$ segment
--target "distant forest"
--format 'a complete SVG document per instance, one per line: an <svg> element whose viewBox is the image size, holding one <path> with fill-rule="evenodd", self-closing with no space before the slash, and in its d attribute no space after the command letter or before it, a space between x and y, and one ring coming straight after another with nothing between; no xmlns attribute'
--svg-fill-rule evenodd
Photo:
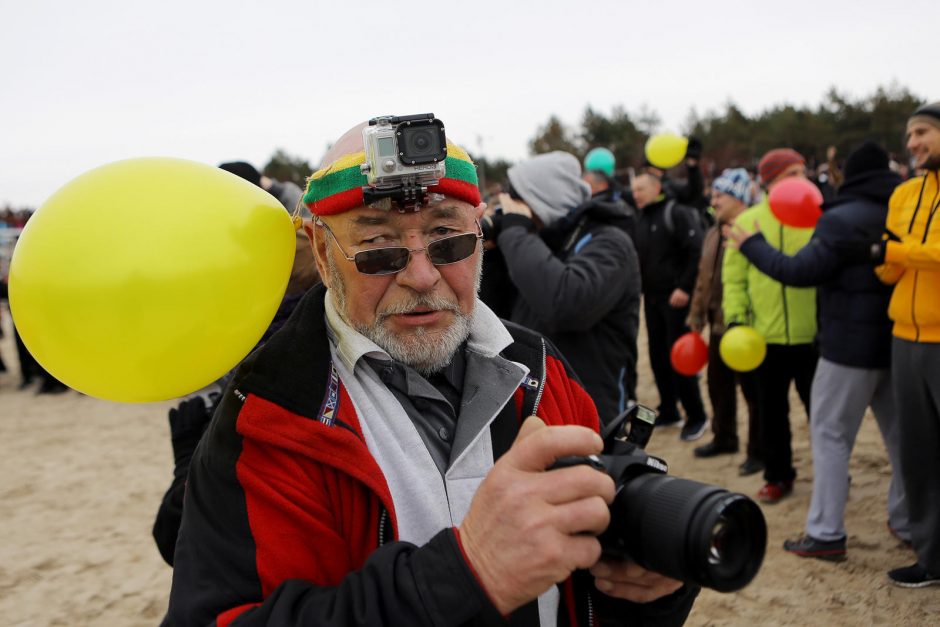
<svg viewBox="0 0 940 627"><path fill-rule="evenodd" d="M902 86L880 87L869 96L854 100L832 87L816 107L796 107L787 104L777 105L752 116L745 115L732 101L726 104L723 111L698 114L693 108L680 130L684 135L697 137L704 144L703 165L707 175L732 166L752 167L764 152L775 147L791 147L805 156L810 166L823 162L828 146L835 146L842 159L860 140L868 138L877 141L900 160L905 158L905 127L907 118L924 100ZM633 114L620 105L607 114L589 107L585 109L580 125L576 127L565 126L555 115L550 117L529 142L530 154L539 154L559 149L570 152L582 159L592 147L605 147L615 153L618 175L642 164L644 144L649 137L662 129L659 115L646 106ZM280 180L292 180L303 187L305 178L313 171L308 162L278 150L264 168L264 174ZM511 162L472 155L479 168L481 184L501 182Z"/></svg>

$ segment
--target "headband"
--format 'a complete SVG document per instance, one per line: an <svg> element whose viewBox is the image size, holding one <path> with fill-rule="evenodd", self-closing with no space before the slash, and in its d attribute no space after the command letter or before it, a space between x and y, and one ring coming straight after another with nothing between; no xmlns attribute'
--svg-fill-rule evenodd
<svg viewBox="0 0 940 627"><path fill-rule="evenodd" d="M303 202L310 210L313 215L320 216L335 215L364 205L363 186L367 185L367 176L361 173L360 167L365 161L364 151L341 156L328 166L317 171L309 178ZM435 185L429 187L427 191L453 197L467 202L476 207L481 201L476 168L469 156L464 150L448 140L445 164L445 176Z"/></svg>

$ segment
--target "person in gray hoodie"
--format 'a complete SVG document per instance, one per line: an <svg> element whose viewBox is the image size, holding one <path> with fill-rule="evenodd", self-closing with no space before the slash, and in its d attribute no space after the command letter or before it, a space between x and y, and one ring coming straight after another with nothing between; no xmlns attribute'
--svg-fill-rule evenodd
<svg viewBox="0 0 940 627"><path fill-rule="evenodd" d="M511 281L518 291L510 320L543 333L560 349L597 405L602 422L609 422L625 409L628 400L635 400L637 347L640 295L640 274L638 258L628 231L631 221L631 209L621 200L592 199L589 185L582 180L580 161L572 155L558 150L526 160L508 169L510 192L498 196L502 211L492 223L490 240L496 242Z"/></svg>

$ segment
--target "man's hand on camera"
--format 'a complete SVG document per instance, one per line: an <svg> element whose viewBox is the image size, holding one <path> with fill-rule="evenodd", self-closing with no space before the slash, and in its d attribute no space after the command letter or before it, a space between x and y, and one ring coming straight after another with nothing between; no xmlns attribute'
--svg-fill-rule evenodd
<svg viewBox="0 0 940 627"><path fill-rule="evenodd" d="M507 193L500 193L498 197L504 213L509 214L519 214L527 217L532 218L532 212L529 206L523 201L514 199Z"/></svg>
<svg viewBox="0 0 940 627"><path fill-rule="evenodd" d="M682 582L648 570L631 561L613 560L604 558L592 567L590 571L595 578L595 586L601 591L610 596L627 600L638 603L647 603L672 593L682 587Z"/></svg>
<svg viewBox="0 0 940 627"><path fill-rule="evenodd" d="M496 608L504 615L532 600L558 582L565 580L573 570L591 568L602 555L597 536L609 523L609 506L615 495L614 482L609 476L586 465L578 465L545 472L560 457L599 454L604 444L599 435L587 428L576 426L546 426L535 416L524 422L512 447L498 460L481 485L459 529L461 544L469 562Z"/></svg>

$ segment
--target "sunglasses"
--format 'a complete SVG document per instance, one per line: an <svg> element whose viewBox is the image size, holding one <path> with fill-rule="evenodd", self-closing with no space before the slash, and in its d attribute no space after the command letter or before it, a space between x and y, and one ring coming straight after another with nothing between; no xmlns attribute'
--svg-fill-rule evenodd
<svg viewBox="0 0 940 627"><path fill-rule="evenodd" d="M358 272L369 275L388 275L398 273L406 267L413 253L425 252L433 265L438 266L453 264L466 259L475 252L478 240L483 238L481 226L477 223L478 233L471 232L444 237L430 242L423 248L412 249L401 246L369 249L357 252L352 256L348 255L330 228L320 219L315 222L326 230L347 261L354 262Z"/></svg>

